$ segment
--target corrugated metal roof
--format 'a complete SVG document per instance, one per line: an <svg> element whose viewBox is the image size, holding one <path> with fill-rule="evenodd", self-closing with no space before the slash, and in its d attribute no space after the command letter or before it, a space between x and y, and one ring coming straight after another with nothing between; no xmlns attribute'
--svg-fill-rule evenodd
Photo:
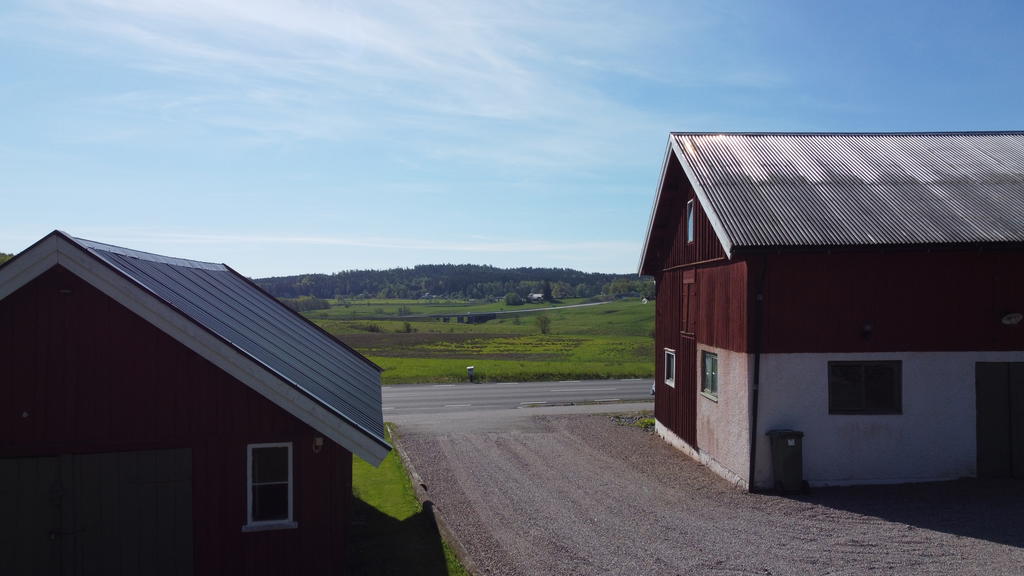
<svg viewBox="0 0 1024 576"><path fill-rule="evenodd" d="M385 446L379 368L357 352L349 348L277 301L241 275L224 265L172 258L75 238L76 242L143 288L271 371L284 381L305 394Z"/></svg>
<svg viewBox="0 0 1024 576"><path fill-rule="evenodd" d="M670 143L727 248L762 247L906 245L1001 243L1024 242L1024 132L901 133L672 133Z"/></svg>

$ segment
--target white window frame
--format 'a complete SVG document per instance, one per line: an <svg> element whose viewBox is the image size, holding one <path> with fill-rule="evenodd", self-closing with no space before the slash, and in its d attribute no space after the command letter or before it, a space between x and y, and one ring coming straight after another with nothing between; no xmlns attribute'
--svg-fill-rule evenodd
<svg viewBox="0 0 1024 576"><path fill-rule="evenodd" d="M276 443L256 443L247 445L246 470L246 493L247 497L246 518L246 524L241 528L244 532L297 528L298 524L294 520L294 499L293 442L278 442ZM257 521L253 521L253 449L272 448L280 448L282 447L288 448L288 511L287 518L281 519Z"/></svg>
<svg viewBox="0 0 1024 576"><path fill-rule="evenodd" d="M676 353L674 349L665 348L664 351L663 376L663 380L665 384L671 387L675 388L675 374L677 370L676 361ZM670 356L672 360L672 370L670 375L668 368L669 360Z"/></svg>

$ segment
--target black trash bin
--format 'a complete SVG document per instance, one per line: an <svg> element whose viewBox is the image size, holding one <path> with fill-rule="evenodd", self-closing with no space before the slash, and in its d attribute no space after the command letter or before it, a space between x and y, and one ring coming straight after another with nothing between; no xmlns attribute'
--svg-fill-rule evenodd
<svg viewBox="0 0 1024 576"><path fill-rule="evenodd" d="M803 432L785 429L768 431L766 435L770 438L774 486L778 493L794 493L806 490L806 486L803 480L802 469L802 444Z"/></svg>

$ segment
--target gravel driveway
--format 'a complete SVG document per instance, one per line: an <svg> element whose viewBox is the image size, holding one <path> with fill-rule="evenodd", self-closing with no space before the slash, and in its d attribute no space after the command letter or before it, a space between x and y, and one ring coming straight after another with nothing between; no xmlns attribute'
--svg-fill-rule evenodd
<svg viewBox="0 0 1024 576"><path fill-rule="evenodd" d="M491 425L451 432L436 428L398 425L401 445L427 487L427 493L465 549L477 574L527 575L544 574L740 574L761 575L840 574L1024 574L1024 483L963 481L928 485L818 489L808 496L788 498L739 492L653 435L640 429L615 425L607 415L523 416L513 426Z"/></svg>

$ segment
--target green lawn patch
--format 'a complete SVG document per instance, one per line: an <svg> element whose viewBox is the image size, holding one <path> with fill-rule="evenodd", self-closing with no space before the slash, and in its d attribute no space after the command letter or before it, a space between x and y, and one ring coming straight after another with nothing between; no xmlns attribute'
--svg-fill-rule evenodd
<svg viewBox="0 0 1024 576"><path fill-rule="evenodd" d="M410 481L396 451L392 451L377 469L353 455L353 511L351 544L348 563L349 573L356 575L405 575L409 574L462 576L468 574L440 536L431 519L417 499Z"/></svg>

